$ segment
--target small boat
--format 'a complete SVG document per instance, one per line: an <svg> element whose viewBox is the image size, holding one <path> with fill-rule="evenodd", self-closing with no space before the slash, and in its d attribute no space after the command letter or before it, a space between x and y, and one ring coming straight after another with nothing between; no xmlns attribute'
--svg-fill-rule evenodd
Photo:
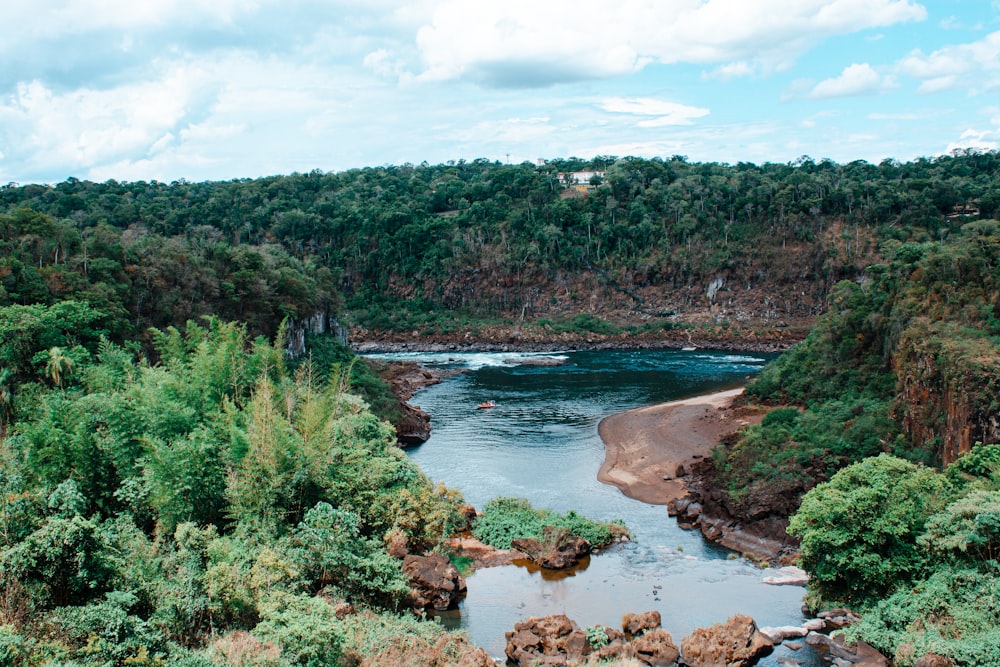
<svg viewBox="0 0 1000 667"><path fill-rule="evenodd" d="M492 408L496 407L496 403L494 400L491 400L480 403L478 406L479 409L485 409Z"/></svg>

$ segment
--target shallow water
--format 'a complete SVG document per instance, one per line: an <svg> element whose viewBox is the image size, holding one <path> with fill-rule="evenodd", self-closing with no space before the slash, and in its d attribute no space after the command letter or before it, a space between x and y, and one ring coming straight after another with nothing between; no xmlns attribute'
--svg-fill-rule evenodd
<svg viewBox="0 0 1000 667"><path fill-rule="evenodd" d="M595 478L605 453L596 428L602 417L628 409L738 386L763 366L769 355L670 351L592 351L555 354L489 353L412 353L383 356L417 361L424 365L467 370L417 393L412 402L432 414L432 438L409 453L431 479L461 490L467 501L479 507L497 496L525 497L537 506L564 512L573 509L598 520L624 519L635 539L591 558L588 567L563 578L517 566L483 569L468 578L469 594L458 610L442 617L444 624L465 629L472 640L497 657L504 656L504 633L525 617L565 612L583 628L597 623L619 627L622 614L657 609L665 626L677 643L694 629L720 622L737 613L749 614L762 626L801 623L802 588L762 584L766 571L703 539L698 532L681 530L663 507L637 502ZM778 665L778 659L787 655L809 666L816 657L782 649L760 664ZM534 357L555 358L565 363L558 366L530 365ZM497 407L486 410L476 408L481 401L496 400Z"/></svg>

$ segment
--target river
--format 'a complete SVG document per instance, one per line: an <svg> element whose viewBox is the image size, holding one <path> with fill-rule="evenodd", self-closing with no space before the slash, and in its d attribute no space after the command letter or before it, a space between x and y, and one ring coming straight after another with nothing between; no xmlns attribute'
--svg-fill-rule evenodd
<svg viewBox="0 0 1000 667"><path fill-rule="evenodd" d="M594 519L624 519L635 539L590 558L589 566L568 576L514 566L483 569L468 577L468 595L458 610L441 618L446 625L467 630L471 640L499 659L504 653L504 633L528 616L566 613L582 627L598 624L620 627L622 613L658 610L677 644L694 629L720 622L737 613L749 614L761 627L801 623L802 587L764 585L765 569L703 539L699 532L681 530L663 507L637 502L595 478L605 453L596 429L602 417L633 408L739 386L768 360L771 355L702 351L586 351L538 354L510 353L410 353L379 356L416 361L421 365L465 370L417 393L410 401L432 414L432 435L427 442L408 453L432 480L460 490L467 501L478 507L497 496L524 497L537 506L564 512L573 509ZM759 664L776 665L785 657L806 665L819 664L810 651L782 648ZM484 400L495 400L498 406L485 411L476 408ZM561 362L557 365L535 365L540 362Z"/></svg>

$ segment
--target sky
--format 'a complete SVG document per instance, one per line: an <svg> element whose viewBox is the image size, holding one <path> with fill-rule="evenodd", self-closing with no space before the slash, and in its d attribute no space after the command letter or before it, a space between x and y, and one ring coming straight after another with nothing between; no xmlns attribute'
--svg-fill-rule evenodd
<svg viewBox="0 0 1000 667"><path fill-rule="evenodd" d="M792 162L802 156L839 161L929 158L963 148L1000 149L1000 0L408 0L6 0L0 31L0 183L56 183L71 177L90 180L223 180L299 172L479 158L514 163L564 157L683 155L696 162Z"/></svg>

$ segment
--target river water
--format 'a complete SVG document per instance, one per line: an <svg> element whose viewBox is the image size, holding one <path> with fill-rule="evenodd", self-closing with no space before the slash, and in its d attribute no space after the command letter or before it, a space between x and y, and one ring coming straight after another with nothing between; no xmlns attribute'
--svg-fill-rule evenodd
<svg viewBox="0 0 1000 667"><path fill-rule="evenodd" d="M411 401L432 415L432 436L427 442L408 453L432 480L460 490L467 501L478 507L498 496L526 497L536 506L563 512L573 509L594 519L624 519L635 539L591 557L588 566L567 576L515 566L482 569L468 578L468 595L458 610L440 618L447 626L465 629L472 640L500 659L504 653L504 633L528 616L565 613L583 627L600 624L619 628L623 613L657 610L676 643L696 628L721 622L738 612L752 616L761 627L801 623L802 587L765 585L761 579L770 572L704 540L698 532L681 530L663 507L638 502L595 479L605 453L596 428L603 417L628 409L739 386L769 359L769 355L703 351L584 351L538 354L510 353L410 353L379 356L465 371L417 393ZM782 648L760 664L777 665L788 657L805 665L820 664L807 648L800 651ZM484 400L495 400L498 406L487 411L476 408ZM562 362L555 366L534 365L540 360Z"/></svg>

